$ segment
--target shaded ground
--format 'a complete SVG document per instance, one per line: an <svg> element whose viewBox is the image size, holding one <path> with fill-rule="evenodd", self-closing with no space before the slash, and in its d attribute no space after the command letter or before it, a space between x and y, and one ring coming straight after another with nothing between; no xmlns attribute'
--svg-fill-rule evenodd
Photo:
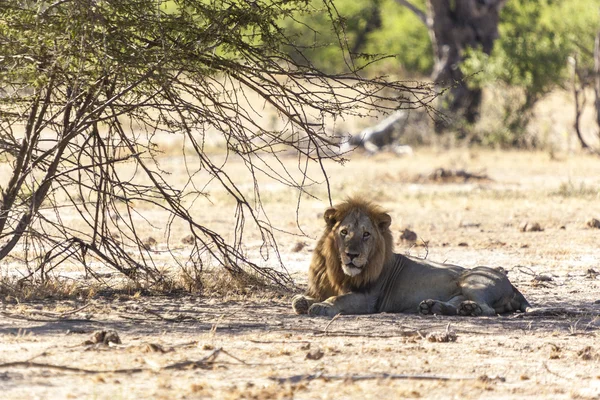
<svg viewBox="0 0 600 400"><path fill-rule="evenodd" d="M337 398L393 396L436 398L495 397L536 398L543 395L553 398L594 398L600 389L599 359L597 333L600 326L597 306L559 311L554 315L532 316L526 315L492 318L427 317L400 315L342 316L333 321L296 316L290 313L287 302L263 300L221 303L191 298L144 298L124 301L95 300L83 311L61 320L28 308L10 309L2 313L2 362L29 361L40 363L38 367L17 366L3 369L0 378L3 397L18 398L83 398L130 398L139 397L188 398L202 397L231 398L245 397L258 398ZM85 344L93 330L117 330L122 345ZM144 371L90 373L52 369L45 363L97 371L138 368ZM456 342L433 342L426 338L429 334L449 331L456 334Z"/></svg>
<svg viewBox="0 0 600 400"><path fill-rule="evenodd" d="M590 156L567 156L556 161L545 154L458 151L444 152L421 151L408 160L384 155L369 158L358 155L346 166L330 166L335 201L351 193L368 193L392 213L396 251L472 267L478 265L501 266L508 270L510 279L535 306L543 306L544 312L489 318L429 317L410 315L339 316L333 320L292 315L288 297L219 300L210 298L117 296L75 301L48 301L16 304L3 299L0 314L0 398L308 398L527 398L578 399L600 398L600 288L598 250L600 230L585 225L588 220L599 217L600 161ZM302 285L316 238L321 229L321 213L326 203L306 200L298 218L309 237L281 236L280 243L284 262ZM293 193L273 190L265 200L271 219L292 230L295 223ZM459 169L489 175L489 181L430 182L423 178L438 168ZM96 330L116 330L122 344L96 344L88 342ZM223 206L210 214L211 221L225 229L228 204L224 199ZM415 243L400 240L405 227L418 233ZM524 223L538 223L542 231L522 231ZM456 341L431 341L455 336ZM250 240L247 250L255 250Z"/></svg>

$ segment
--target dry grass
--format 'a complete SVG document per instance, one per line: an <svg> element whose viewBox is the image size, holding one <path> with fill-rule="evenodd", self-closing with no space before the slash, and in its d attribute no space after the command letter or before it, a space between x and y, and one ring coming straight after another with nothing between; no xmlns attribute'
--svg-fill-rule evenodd
<svg viewBox="0 0 600 400"><path fill-rule="evenodd" d="M232 274L223 269L211 268L207 271L201 271L191 268L162 271L162 277L158 284L139 280L135 280L117 277L108 284L106 280L80 277L70 278L51 276L43 280L37 279L24 279L5 275L0 278L0 298L10 303L16 303L45 300L89 300L100 297L134 297L173 294L188 294L199 295L210 298L229 299L246 299L262 297L278 297L284 294L283 289L274 285L252 271L241 274Z"/></svg>
<svg viewBox="0 0 600 400"><path fill-rule="evenodd" d="M583 182L576 184L569 180L569 181L561 183L557 191L552 193L557 196L566 197L591 197L596 198L600 197L600 187L596 186L591 186L587 185Z"/></svg>
<svg viewBox="0 0 600 400"><path fill-rule="evenodd" d="M258 275L254 271L250 271L240 274L233 274L218 268L210 268L205 271L201 271L191 268L182 268L182 269L165 274L164 287L158 288L157 292L178 293L189 293L214 298L219 298L224 300L231 299L251 298L257 296L276 296L283 293L283 289L272 284L263 277Z"/></svg>
<svg viewBox="0 0 600 400"><path fill-rule="evenodd" d="M87 299L94 298L103 287L100 282L86 282L80 279L75 279L57 278L53 277L40 281L23 280L12 277L3 276L0 280L0 298L8 302L20 302L44 300Z"/></svg>
<svg viewBox="0 0 600 400"><path fill-rule="evenodd" d="M219 269L208 259L201 273L196 268L174 266L170 254L184 261L192 247L183 240L189 233L184 224L174 223L169 236L165 232L166 214L153 211L151 225L140 219L138 235L145 240L163 277L159 286L115 277L115 272L98 263L92 266L103 280L85 280L75 265L64 264L49 279L18 281L24 267L11 261L0 278L0 297L4 306L0 319L0 362L33 360L99 370L150 366L154 372L122 375L108 373L92 376L20 367L0 371L0 391L8 398L255 398L500 398L598 398L600 387L597 341L600 327L597 304L600 285L597 262L598 230L587 225L592 218L599 218L600 161L593 155L578 153L572 130L571 100L558 93L541 102L531 128L546 146L544 151L528 152L444 147L417 148L414 157L398 158L389 154L366 155L352 154L347 165L326 163L334 203L352 194L365 194L391 212L396 251L472 267L480 264L503 268L534 305L559 305L580 313L537 316L468 319L395 315L345 316L332 321L295 316L288 303L293 291L283 293L252 274L233 276ZM321 182L310 188L314 197L304 197L297 211L298 192L259 175L264 210L275 227L282 260L299 285L304 285L313 247L322 230L322 211L329 205L326 188ZM193 184L206 190L207 196L187 203L194 217L231 241L235 203L223 188L207 181L202 170L194 176ZM185 144L166 134L156 140L164 155L158 160L174 185L182 186L188 176L183 167L196 172L195 160L180 157ZM317 379L281 384L275 379L304 375L349 376L388 373L452 378L426 381L378 379L358 381ZM220 360L209 369L164 370L160 367L179 361L200 359L221 346L239 359ZM278 268L274 252L265 261L260 233L249 228L243 244L244 254L266 266ZM419 181L439 168L485 173L490 180ZM232 157L225 168L248 198L255 202L254 187L241 160ZM81 344L96 329L116 329L124 343L120 346L92 346ZM357 132L376 121L364 119L338 122L336 133ZM206 147L215 163L225 160L224 146L218 137ZM456 341L428 341L428 334L446 330L450 321ZM31 311L40 299L56 315L39 319ZM411 229L426 248L401 239L404 230ZM296 154L281 154L291 172L297 169ZM525 223L538 223L544 231L524 232L519 228ZM171 350L165 353L142 351L155 343ZM492 116L486 129L497 128L497 116ZM1 163L0 176L8 176L6 163ZM306 356L311 352L322 352L318 360ZM588 132L595 132L586 113ZM539 276L551 276L552 281L535 280ZM273 130L284 122L272 121ZM318 174L318 165L309 166Z"/></svg>
<svg viewBox="0 0 600 400"><path fill-rule="evenodd" d="M594 242L593 231L587 224L592 218L600 218L597 200L600 183L600 164L595 156L563 153L560 160L550 158L546 152L505 152L480 149L420 149L414 157L398 158L390 154L381 154L370 157L357 155L346 165L328 164L334 203L352 194L362 194L374 199L391 212L397 251L425 256L425 249L414 248L400 239L405 228L414 231L421 240L429 243L428 257L442 261L461 262L458 246L484 263L494 248L514 249L525 258L542 259L539 248L556 258L551 264L562 262L570 257L577 261ZM220 270L207 258L202 274L192 267L175 267L169 257L174 254L184 261L192 247L181 240L188 235L183 224L172 224L169 241L160 227L165 216L157 211L151 225L141 220L137 230L140 237L154 239L149 247L164 278L159 285L118 279L113 271L99 264L92 265L96 274L113 276L103 280L111 290L127 293L186 292L205 295L247 295L255 290L262 291L266 285L255 276L234 277ZM315 239L322 230L322 212L328 206L326 188L319 186L312 191L318 198L304 198L296 216L297 192L292 188L274 185L267 177L261 176L258 181L263 188L261 199L266 213L278 231L276 237L285 263L293 274L304 269ZM24 287L19 287L15 278L19 266L13 262L5 271L1 290L3 295L17 297L18 291L23 290L22 299L44 296L59 298L84 297L102 290L97 282L83 280L75 265L63 264L52 279L44 283L40 280L26 282ZM221 187L208 187L209 197L196 200L190 212L197 218L230 241L235 205ZM422 182L415 177L428 176L439 168L483 172L491 179L450 182ZM243 245L244 253L253 260L261 260L263 249L260 233L248 227ZM249 197L253 197L253 186L244 185L244 165L233 158L227 167ZM172 157L160 160L172 174L174 183L184 175L176 170L183 165ZM544 232L520 232L523 223L539 223ZM269 260L261 261L262 265L277 268L275 253L271 252ZM291 167L297 160L291 156L283 158ZM287 252L297 246L299 241L307 244L297 251ZM548 244L548 234L556 239ZM37 291L34 286L42 283Z"/></svg>

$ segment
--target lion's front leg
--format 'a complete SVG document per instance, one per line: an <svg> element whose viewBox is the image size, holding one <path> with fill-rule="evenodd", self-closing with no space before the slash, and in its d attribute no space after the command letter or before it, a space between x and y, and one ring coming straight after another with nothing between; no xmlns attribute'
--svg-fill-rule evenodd
<svg viewBox="0 0 600 400"><path fill-rule="evenodd" d="M311 297L304 295L297 295L292 298L292 306L294 311L298 314L307 314L309 309L313 304L317 302L317 300Z"/></svg>
<svg viewBox="0 0 600 400"><path fill-rule="evenodd" d="M343 295L330 297L323 302L315 303L309 308L308 313L311 316L323 316L332 317L338 314L362 314L375 313L376 311L375 307L377 299L376 297L361 293L349 293Z"/></svg>

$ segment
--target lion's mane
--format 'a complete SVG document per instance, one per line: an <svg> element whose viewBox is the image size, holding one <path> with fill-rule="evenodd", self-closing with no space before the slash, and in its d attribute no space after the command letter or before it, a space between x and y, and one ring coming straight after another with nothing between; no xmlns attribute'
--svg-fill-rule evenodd
<svg viewBox="0 0 600 400"><path fill-rule="evenodd" d="M378 206L367 200L358 197L348 199L325 212L326 227L314 250L309 272L309 279L310 285L307 294L321 301L331 297L352 291L355 292L367 289L379 278L385 264L393 258L393 238L389 226L389 216ZM369 217L377 231L374 243L375 249L371 253L371 258L365 266L363 272L353 277L346 275L342 270L340 254L335 238L337 225L349 215L356 211Z"/></svg>

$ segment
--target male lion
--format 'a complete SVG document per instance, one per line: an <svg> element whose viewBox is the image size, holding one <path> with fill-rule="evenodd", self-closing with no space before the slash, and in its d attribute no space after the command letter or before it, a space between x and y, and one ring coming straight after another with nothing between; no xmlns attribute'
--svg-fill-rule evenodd
<svg viewBox="0 0 600 400"><path fill-rule="evenodd" d="M340 314L361 314L381 312L397 313L404 312L413 313L476 316L527 310L531 306L524 297L509 281L506 275L498 270L486 267L467 269L459 266L439 263L394 253L392 235L390 229L391 217L377 206L359 198L352 198L324 212L326 228L315 249L309 271L309 287L306 295L296 295L291 303L296 313L330 317Z"/></svg>

